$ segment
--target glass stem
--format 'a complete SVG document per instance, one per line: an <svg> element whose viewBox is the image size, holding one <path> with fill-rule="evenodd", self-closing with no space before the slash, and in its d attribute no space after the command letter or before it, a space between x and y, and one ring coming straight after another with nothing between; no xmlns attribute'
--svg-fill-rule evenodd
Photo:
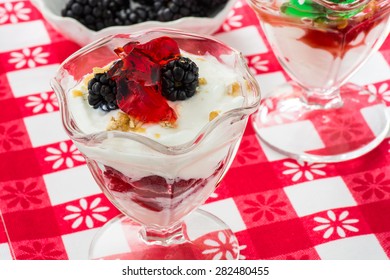
<svg viewBox="0 0 390 280"><path fill-rule="evenodd" d="M184 223L180 222L172 226L166 228L147 226L142 227L139 233L142 240L147 244L167 246L174 244L178 244L182 243L186 241L184 237L183 230L183 224Z"/></svg>
<svg viewBox="0 0 390 280"><path fill-rule="evenodd" d="M340 90L337 88L333 88L331 89L325 89L327 90L319 89L306 89L303 95L303 102L307 104L307 106L311 108L312 109L336 109L342 107L344 103L340 95Z"/></svg>

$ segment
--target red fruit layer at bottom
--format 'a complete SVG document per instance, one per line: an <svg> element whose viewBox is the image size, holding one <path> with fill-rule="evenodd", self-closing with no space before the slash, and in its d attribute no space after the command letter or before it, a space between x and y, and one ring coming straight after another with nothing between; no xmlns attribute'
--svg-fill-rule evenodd
<svg viewBox="0 0 390 280"><path fill-rule="evenodd" d="M202 188L213 178L219 174L222 169L223 164L221 163L211 176L206 178L190 179L186 180L182 179L176 180L172 183L168 183L166 179L163 177L156 175L147 176L135 181L116 170L107 166L103 174L105 185L110 191L116 193L129 194L131 195L126 195L126 199L130 199L139 205L155 212L159 212L167 208L163 206L159 199L171 200L169 203L164 203L164 205L170 205L170 208L175 208L187 197L197 192L201 188Z"/></svg>

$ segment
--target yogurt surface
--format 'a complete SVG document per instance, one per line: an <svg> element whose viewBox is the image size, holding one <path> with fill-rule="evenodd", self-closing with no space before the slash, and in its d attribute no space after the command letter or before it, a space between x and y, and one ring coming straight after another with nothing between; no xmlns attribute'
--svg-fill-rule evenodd
<svg viewBox="0 0 390 280"><path fill-rule="evenodd" d="M199 71L199 77L205 81L205 83L201 83L195 95L192 97L183 101L177 101L173 102L169 101L169 105L174 109L178 117L175 127L165 127L159 124L152 124L148 123L142 125L142 130L137 132L162 144L169 146L179 145L185 143L194 139L199 132L210 120L210 113L218 115L222 113L242 106L244 102L244 97L240 94L234 95L234 87L239 78L237 73L221 63L214 57L210 56L197 56L190 54L182 53L182 55L188 57L197 64ZM94 109L88 104L87 97L88 92L85 83L81 82L76 88L69 92L69 107L78 126L83 132L87 134L105 131L111 119L116 118L120 109L114 110L109 112L105 112L100 109ZM81 91L84 95L78 96L72 95L73 90Z"/></svg>

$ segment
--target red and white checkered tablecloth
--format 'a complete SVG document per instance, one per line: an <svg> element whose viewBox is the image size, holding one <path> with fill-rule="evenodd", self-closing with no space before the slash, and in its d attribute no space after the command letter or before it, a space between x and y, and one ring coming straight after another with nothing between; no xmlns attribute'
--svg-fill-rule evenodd
<svg viewBox="0 0 390 280"><path fill-rule="evenodd" d="M63 130L58 109L58 104L49 83L60 63L80 47L59 34L45 21L39 11L28 1L14 1L0 0L0 259L86 259L88 248L92 238L102 225L119 213L101 192L88 170L84 160ZM287 158L268 149L259 143L251 126L249 124L233 165L218 189L202 208L215 214L227 223L237 235L243 259L388 259L390 255L390 142L388 137L373 151L358 159L336 164L308 164ZM246 57L251 68L265 93L288 79L275 58L258 24L257 18L244 1L238 1L217 33L216 37L241 51ZM382 47L350 81L366 86L390 105L390 37Z"/></svg>

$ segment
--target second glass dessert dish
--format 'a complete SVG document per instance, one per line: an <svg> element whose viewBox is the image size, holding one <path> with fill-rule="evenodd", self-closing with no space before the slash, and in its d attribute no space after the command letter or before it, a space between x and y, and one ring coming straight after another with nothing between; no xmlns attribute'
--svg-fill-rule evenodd
<svg viewBox="0 0 390 280"><path fill-rule="evenodd" d="M275 150L294 158L307 161L326 162L335 162L347 160L363 155L377 146L385 137L389 128L389 116L382 100L362 87L346 82L381 45L389 34L390 23L389 19L390 9L390 1L386 0L247 0L256 13L266 36L274 52L282 66L293 80L273 91L263 99L259 111L253 119L254 126L261 140Z"/></svg>
<svg viewBox="0 0 390 280"><path fill-rule="evenodd" d="M64 61L52 83L59 100L63 123L68 134L86 158L89 169L105 195L123 214L106 224L97 235L91 245L90 259L237 259L239 255L238 244L234 234L224 222L209 213L197 209L212 194L227 171L235 155L250 114L256 111L260 101L258 85L250 74L243 58L239 52L211 38L165 29L155 29L131 34L122 34L106 37L83 48ZM219 240L218 248L214 246L214 239Z"/></svg>

